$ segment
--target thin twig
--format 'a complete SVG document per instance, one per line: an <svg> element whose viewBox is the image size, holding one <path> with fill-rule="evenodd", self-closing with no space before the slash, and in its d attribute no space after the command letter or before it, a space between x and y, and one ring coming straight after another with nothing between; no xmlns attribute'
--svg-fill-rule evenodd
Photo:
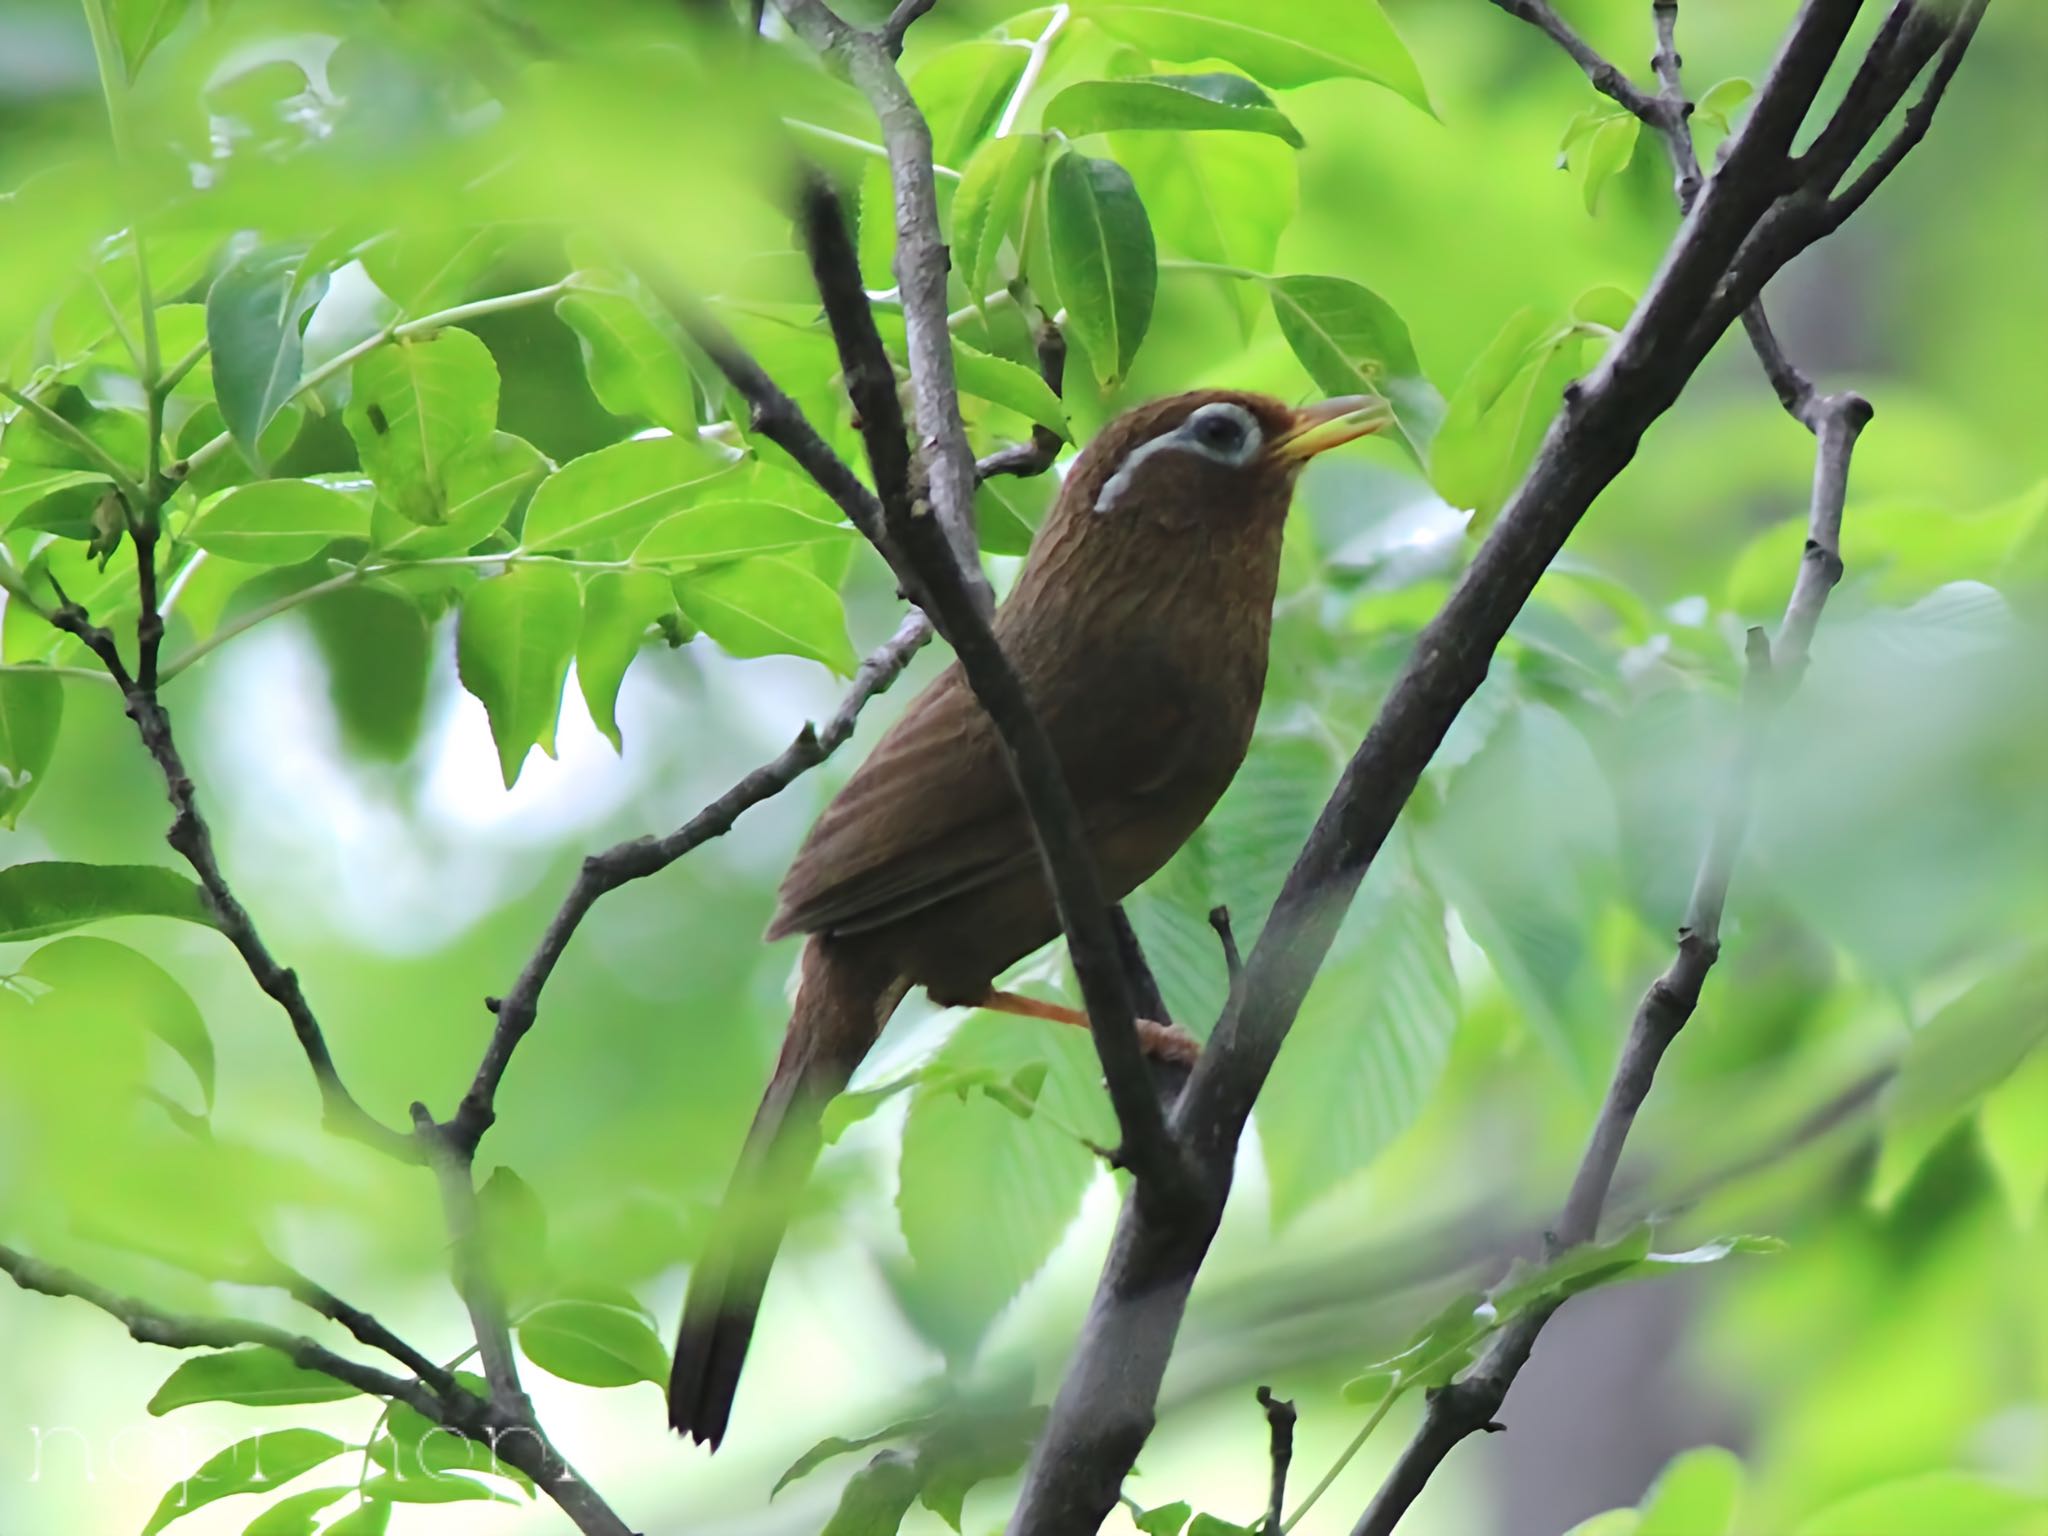
<svg viewBox="0 0 2048 1536"><path fill-rule="evenodd" d="M907 31L915 22L934 8L937 0L900 0L882 27L882 41L892 60L900 56Z"/></svg>
<svg viewBox="0 0 2048 1536"><path fill-rule="evenodd" d="M1033 425L1029 442L999 449L977 460L975 470L977 484L997 476L1033 477L1050 471L1064 445L1060 435L1042 424ZM1063 394L1067 347L1062 329L1041 311L1035 328L1034 343L1040 374L1056 397Z"/></svg>
<svg viewBox="0 0 2048 1536"><path fill-rule="evenodd" d="M1268 1386L1260 1385L1255 1396L1266 1414L1269 1429L1270 1483L1267 1512L1262 1529L1266 1536L1277 1536L1284 1524L1284 1507L1288 1472L1293 1454L1294 1430L1298 1415L1295 1403L1291 1400L1278 1399Z"/></svg>
<svg viewBox="0 0 2048 1536"><path fill-rule="evenodd" d="M861 711L876 696L888 689L932 634L922 614L911 613L892 637L863 660L845 697L821 729L807 724L783 753L749 773L676 830L662 837L637 837L588 858L512 989L494 1003L496 1023L482 1060L447 1133L471 1153L495 1119L495 1095L517 1045L534 1023L542 991L583 918L603 895L627 883L659 873L703 843L726 833L744 811L775 795L837 751L851 735Z"/></svg>

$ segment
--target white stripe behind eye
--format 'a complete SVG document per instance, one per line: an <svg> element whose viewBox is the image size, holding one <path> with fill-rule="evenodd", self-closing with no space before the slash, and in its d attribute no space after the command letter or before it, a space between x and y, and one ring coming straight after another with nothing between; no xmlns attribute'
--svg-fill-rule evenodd
<svg viewBox="0 0 2048 1536"><path fill-rule="evenodd" d="M1243 407L1227 402L1216 402L1196 410L1177 428L1135 448L1100 490L1093 509L1098 515L1112 511L1131 486L1140 467L1151 455L1171 448L1191 452L1231 468L1242 467L1256 457L1263 443L1258 423ZM1197 435L1203 420L1222 413L1234 419L1242 433L1236 449L1228 455L1219 453Z"/></svg>

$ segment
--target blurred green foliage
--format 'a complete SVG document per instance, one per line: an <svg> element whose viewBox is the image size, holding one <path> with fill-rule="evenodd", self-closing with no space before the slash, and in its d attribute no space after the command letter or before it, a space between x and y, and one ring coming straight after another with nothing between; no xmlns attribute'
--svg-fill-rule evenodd
<svg viewBox="0 0 2048 1536"><path fill-rule="evenodd" d="M785 204L800 156L843 185L886 340L901 360L887 185L867 106L773 24L755 41L719 6L122 0L69 3L0 4L0 570L0 1238L174 1309L298 1318L258 1284L282 1256L451 1360L465 1343L429 1181L322 1134L305 1063L163 847L160 787L94 658L36 614L65 594L132 638L138 574L110 487L163 495L166 697L236 887L312 998L352 1089L386 1123L455 1102L508 987L584 851L683 819L817 715L898 612L888 575L687 343L663 296L706 299L851 461L859 446ZM1643 1117L1617 1243L1485 1294L1557 1203L1633 1000L1663 962L1728 760L1745 627L1775 621L1800 556L1811 448L1732 340L1651 435L1524 612L1379 861L1271 1081L1125 1528L1223 1533L1264 1505L1264 1433L1246 1384L1274 1379L1304 1407L1298 1479L1313 1480L1372 1413L1388 1419L1302 1530L1344 1529L1395 1448L1414 1401L1520 1305L1695 1264L1718 1232L1771 1232L1787 1250L1712 1267L1678 1291L1690 1437L1610 1455L1590 1428L1550 1504L1476 1446L1414 1512L1417 1531L1532 1530L1538 1506L1590 1533L2041 1531L2048 1347L2039 1301L2048 1183L2048 649L2048 383L2044 385L2048 12L2003 0L1923 146L1869 209L1775 285L1772 313L1801 364L1878 405L1855 461L1838 590L1799 695L1773 729L1717 973ZM1201 384L1390 396L1400 430L1315 468L1290 527L1268 698L1250 760L1208 826L1130 905L1172 1013L1205 1032L1228 982L1206 912L1225 903L1247 947L1350 748L1576 375L1625 321L1674 224L1667 163L1546 41L1481 1L943 3L912 29L903 66L932 124L954 266L956 367L978 450L1047 429L1081 442L1125 404ZM550 1430L602 1491L650 1531L989 1530L1079 1318L1114 1194L1090 1143L1114 1139L1087 1042L1051 1028L905 1008L846 1101L768 1311L731 1448L709 1467L665 1442L653 1396L679 1282L780 1036L791 955L758 944L777 874L861 743L656 880L609 897L576 940L506 1081L484 1157L486 1230ZM516 1476L259 1350L165 1362L126 1348L103 1317L0 1294L0 1525L14 1531L559 1529ZM1687 5L1680 24L1704 156L1734 125L1790 7ZM978 502L999 587L1052 485L997 480ZM1650 48L1642 0L1581 0L1571 19L1620 61ZM1038 377L1032 322L1060 310L1073 359L1058 397ZM1508 1414L1567 1392L1568 1354L1519 1388ZM333 1460L335 1486L244 1499ZM1057 954L1026 963L1023 985L1065 987Z"/></svg>

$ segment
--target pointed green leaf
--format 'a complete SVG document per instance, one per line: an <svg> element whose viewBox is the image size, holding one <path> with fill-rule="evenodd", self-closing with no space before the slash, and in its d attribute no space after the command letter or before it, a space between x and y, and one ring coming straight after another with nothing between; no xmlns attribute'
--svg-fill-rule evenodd
<svg viewBox="0 0 2048 1536"><path fill-rule="evenodd" d="M329 1488L309 1490L286 1497L255 1518L244 1530L243 1536L314 1536L318 1514L345 1495L354 1491L353 1486L337 1486Z"/></svg>
<svg viewBox="0 0 2048 1536"><path fill-rule="evenodd" d="M496 431L462 449L447 465L444 477L447 517L441 525L424 525L408 520L379 499L371 515L372 544L386 557L419 558L467 552L488 536L505 526L551 470L550 462L532 444L514 434Z"/></svg>
<svg viewBox="0 0 2048 1536"><path fill-rule="evenodd" d="M297 389L302 369L302 321L326 290L327 274L302 272L303 252L262 247L238 259L211 285L206 304L210 359L219 411L241 454L261 473L266 463L260 444L265 429Z"/></svg>
<svg viewBox="0 0 2048 1536"><path fill-rule="evenodd" d="M526 562L476 586L463 600L457 630L458 672L463 685L486 705L506 787L513 785L530 748L538 743L552 755L553 732L580 618L580 595L574 573L557 565Z"/></svg>
<svg viewBox="0 0 2048 1536"><path fill-rule="evenodd" d="M1744 1477L1742 1462L1732 1452L1717 1446L1707 1446L1685 1452L1667 1463L1643 1501L1637 1536L1733 1536Z"/></svg>
<svg viewBox="0 0 2048 1536"><path fill-rule="evenodd" d="M0 827L12 828L33 795L40 789L59 740L63 711L63 681L55 675L41 670L25 669L0 673Z"/></svg>
<svg viewBox="0 0 2048 1536"><path fill-rule="evenodd" d="M389 1474L372 1477L364 1483L362 1491L367 1498L390 1503L435 1504L458 1502L489 1501L515 1504L519 1501L508 1494L466 1477L447 1472L437 1472L431 1475L400 1478Z"/></svg>
<svg viewBox="0 0 2048 1536"><path fill-rule="evenodd" d="M546 1303L527 1314L518 1327L519 1347L534 1364L566 1380L594 1387L623 1387L643 1381L662 1383L669 1369L666 1348L641 1314L624 1308L577 1299Z"/></svg>
<svg viewBox="0 0 2048 1536"><path fill-rule="evenodd" d="M575 656L579 687L593 721L618 752L623 748L615 713L617 696L625 673L656 620L675 611L676 601L670 580L657 571L606 571L595 574L585 588L582 625Z"/></svg>
<svg viewBox="0 0 2048 1536"><path fill-rule="evenodd" d="M1150 323L1157 282L1156 252L1150 223L1129 174L1114 162L1069 152L1053 164L1048 185L1048 226L1055 281L1068 313L1069 330L1084 344L1097 377L1105 386L1125 376Z"/></svg>
<svg viewBox="0 0 2048 1536"><path fill-rule="evenodd" d="M848 525L819 518L796 506L744 497L745 486L736 482L734 500L713 490L703 500L672 514L650 530L633 550L633 564L654 569L669 570L752 555L792 551L812 544L842 542L858 537Z"/></svg>
<svg viewBox="0 0 2048 1536"><path fill-rule="evenodd" d="M1959 1472L1927 1472L1866 1488L1805 1518L1794 1530L1793 1536L1958 1536L2031 1536L2048 1510L2048 1503L2035 1493Z"/></svg>
<svg viewBox="0 0 2048 1536"><path fill-rule="evenodd" d="M1589 214L1596 212L1605 187L1629 162L1634 153L1642 124L1633 114L1621 113L1606 120L1586 141L1582 171L1585 207Z"/></svg>
<svg viewBox="0 0 2048 1536"><path fill-rule="evenodd" d="M1114 36L1136 45L1153 57L1184 63L1219 58L1240 68L1267 86L1288 89L1322 80L1348 77L1372 81L1388 87L1428 112L1427 92L1411 56L1375 0L1297 0L1282 6L1258 0L1085 0L1075 10Z"/></svg>
<svg viewBox="0 0 2048 1536"><path fill-rule="evenodd" d="M268 1431L234 1444L208 1460L191 1475L168 1490L141 1534L150 1536L195 1509L234 1494L270 1491L346 1450L345 1443L331 1435L305 1428Z"/></svg>
<svg viewBox="0 0 2048 1536"><path fill-rule="evenodd" d="M736 466L702 446L692 435L629 440L568 461L538 489L527 511L522 541L529 550L583 550L614 542L636 541L650 527L696 501L707 484L733 472Z"/></svg>
<svg viewBox="0 0 2048 1536"><path fill-rule="evenodd" d="M152 960L125 945L94 937L73 935L40 947L20 965L20 973L58 991L69 991L79 999L103 999L108 1010L116 1010L129 1023L152 1032L187 1063L199 1085L205 1105L211 1110L215 1083L214 1047L202 1015L185 989Z"/></svg>
<svg viewBox="0 0 2048 1536"><path fill-rule="evenodd" d="M674 590L684 614L732 656L747 657L787 654L817 659L842 676L851 676L858 661L846 631L844 608L839 595L807 570L775 557L758 557L679 576Z"/></svg>
<svg viewBox="0 0 2048 1536"><path fill-rule="evenodd" d="M987 296L994 280L999 253L1005 240L1017 236L1016 224L1044 161L1048 140L1041 134L1014 134L983 145L968 163L951 205L951 240L955 265L977 302Z"/></svg>
<svg viewBox="0 0 2048 1536"><path fill-rule="evenodd" d="M1281 235L1292 221L1299 205L1296 155L1272 138L1248 135L1119 134L1113 141L1117 157L1134 178L1164 253L1261 275L1272 270ZM1248 338L1267 297L1256 282L1219 272L1202 279L1219 287L1237 315L1241 334Z"/></svg>
<svg viewBox="0 0 2048 1536"><path fill-rule="evenodd" d="M1431 442L1444 417L1444 401L1422 372L1407 325L1389 303L1366 287L1342 278L1315 276L1278 277L1269 283L1276 320L1290 347L1319 386L1332 395L1367 392L1384 395L1394 407L1397 428L1419 463L1426 460Z"/></svg>
<svg viewBox="0 0 2048 1536"><path fill-rule="evenodd" d="M414 523L440 525L450 520L447 469L463 450L494 432L500 386L497 367L484 343L467 331L451 328L423 336L403 338L369 352L354 365L344 423L383 501L401 516Z"/></svg>
<svg viewBox="0 0 2048 1536"><path fill-rule="evenodd" d="M953 347L957 385L962 393L1005 407L1071 441L1072 432L1059 399L1039 373L1007 359L980 352L955 339Z"/></svg>
<svg viewBox="0 0 2048 1536"><path fill-rule="evenodd" d="M198 885L167 868L154 865L107 865L60 861L29 861L0 869L0 943L44 937L99 920L128 915L157 915L213 927L214 920Z"/></svg>
<svg viewBox="0 0 2048 1536"><path fill-rule="evenodd" d="M281 1353L260 1345L186 1357L164 1381L147 1404L149 1414L160 1415L193 1403L224 1402L263 1407L338 1401L361 1395L357 1389L324 1374L301 1367Z"/></svg>
<svg viewBox="0 0 2048 1536"><path fill-rule="evenodd" d="M97 470L71 469L34 463L0 460L0 531L18 526L50 527L45 515L31 515L50 511L42 504L69 491L84 491L82 496L64 497L66 505L81 501L86 514L109 482L105 474Z"/></svg>
<svg viewBox="0 0 2048 1536"><path fill-rule="evenodd" d="M111 18L128 76L132 79L149 55L176 26L189 8L190 0L113 0Z"/></svg>
<svg viewBox="0 0 2048 1536"><path fill-rule="evenodd" d="M695 394L679 327L629 273L599 268L577 271L555 307L557 315L577 334L591 390L605 409L615 415L646 420L679 433L693 434L698 420Z"/></svg>
<svg viewBox="0 0 2048 1536"><path fill-rule="evenodd" d="M1048 103L1043 114L1044 127L1072 136L1124 130L1237 131L1269 134L1299 149L1304 144L1298 130L1255 83L1237 74L1216 73L1138 77L1109 81L1086 81L1065 88Z"/></svg>
<svg viewBox="0 0 2048 1536"><path fill-rule="evenodd" d="M370 511L358 500L308 480L264 480L237 487L204 505L191 526L188 537L209 553L248 564L291 565L311 559L338 539L367 537L370 529Z"/></svg>

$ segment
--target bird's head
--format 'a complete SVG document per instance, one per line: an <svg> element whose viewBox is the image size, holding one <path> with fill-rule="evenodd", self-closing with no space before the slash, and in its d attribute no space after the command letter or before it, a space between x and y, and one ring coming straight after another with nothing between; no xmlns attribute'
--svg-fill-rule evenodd
<svg viewBox="0 0 2048 1536"><path fill-rule="evenodd" d="M1320 452L1387 427L1393 421L1388 403L1376 395L1351 395L1296 408L1275 397L1243 391L1201 390L1161 399L1132 409L1109 423L1077 460L1062 489L1061 510L1077 518L1150 522L1173 528L1223 535L1271 526L1284 517L1296 479L1307 461Z"/></svg>

